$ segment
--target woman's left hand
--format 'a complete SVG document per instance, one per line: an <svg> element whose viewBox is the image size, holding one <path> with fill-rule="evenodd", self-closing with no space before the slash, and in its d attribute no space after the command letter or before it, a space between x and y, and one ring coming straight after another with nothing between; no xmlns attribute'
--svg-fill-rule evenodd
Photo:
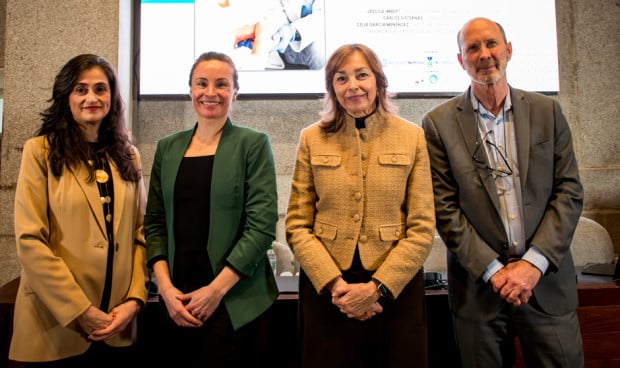
<svg viewBox="0 0 620 368"><path fill-rule="evenodd" d="M382 308L378 302L379 297L374 283L371 281L367 283L343 284L333 288L332 293L332 303L339 308L341 312L351 318L362 319L368 318L382 312Z"/></svg>
<svg viewBox="0 0 620 368"><path fill-rule="evenodd" d="M220 303L223 296L219 294L211 284L208 285L189 293L182 295L180 299L188 311L190 313L196 318L204 322L211 316Z"/></svg>
<svg viewBox="0 0 620 368"><path fill-rule="evenodd" d="M112 318L112 322L103 328L92 331L88 336L89 339L93 341L102 341L110 338L122 332L126 327L136 316L140 310L140 306L136 300L129 300L112 309L109 314Z"/></svg>

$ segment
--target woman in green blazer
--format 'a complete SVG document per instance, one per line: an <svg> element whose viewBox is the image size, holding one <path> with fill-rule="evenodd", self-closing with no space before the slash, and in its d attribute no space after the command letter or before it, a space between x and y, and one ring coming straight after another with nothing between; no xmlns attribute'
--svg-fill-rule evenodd
<svg viewBox="0 0 620 368"><path fill-rule="evenodd" d="M153 269L161 297L166 309L166 350L175 352L174 363L190 366L240 366L254 362L258 353L261 318L277 298L278 289L265 252L274 239L278 216L275 167L268 135L248 128L233 125L228 116L239 87L236 67L227 55L211 52L199 56L192 68L189 83L193 107L199 120L193 129L176 133L162 139L158 143L152 169L145 221L148 265Z"/></svg>

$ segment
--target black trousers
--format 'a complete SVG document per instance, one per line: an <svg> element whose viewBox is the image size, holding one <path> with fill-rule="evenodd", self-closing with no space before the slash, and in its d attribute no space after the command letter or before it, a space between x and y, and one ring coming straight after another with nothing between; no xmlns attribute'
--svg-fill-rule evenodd
<svg viewBox="0 0 620 368"><path fill-rule="evenodd" d="M220 305L209 319L199 328L178 327L168 315L164 302L160 300L159 305L163 332L161 340L146 348L151 362L154 358L159 364L167 364L172 367L252 367L261 368L265 366L269 351L265 345L264 330L266 326L266 316L270 313L270 309L253 321L235 331L224 306Z"/></svg>

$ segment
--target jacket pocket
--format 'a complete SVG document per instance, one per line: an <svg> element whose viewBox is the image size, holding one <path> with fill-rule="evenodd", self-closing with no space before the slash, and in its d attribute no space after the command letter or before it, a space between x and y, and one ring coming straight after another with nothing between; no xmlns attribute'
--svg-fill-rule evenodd
<svg viewBox="0 0 620 368"><path fill-rule="evenodd" d="M398 240L404 237L405 229L405 223L400 223L398 224L393 224L383 225L379 226L379 233L381 241L393 241Z"/></svg>
<svg viewBox="0 0 620 368"><path fill-rule="evenodd" d="M337 226L318 221L315 221L313 230L315 235L320 238L331 240L335 240L337 233Z"/></svg>
<svg viewBox="0 0 620 368"><path fill-rule="evenodd" d="M411 165L411 158L408 154L392 153L385 153L379 155L379 163L382 165L393 165L406 166Z"/></svg>
<svg viewBox="0 0 620 368"><path fill-rule="evenodd" d="M340 155L332 154L322 154L320 155L313 155L311 158L311 165L316 166L320 166L335 167L340 166L342 159Z"/></svg>

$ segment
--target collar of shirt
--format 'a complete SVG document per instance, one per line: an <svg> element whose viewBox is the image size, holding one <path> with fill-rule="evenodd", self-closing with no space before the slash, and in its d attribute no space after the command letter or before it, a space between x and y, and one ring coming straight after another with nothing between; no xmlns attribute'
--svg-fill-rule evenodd
<svg viewBox="0 0 620 368"><path fill-rule="evenodd" d="M508 88L501 115L495 116L483 106L473 93L474 92L470 93L470 100L472 104L474 110L478 117L477 119L480 123L478 127L483 135L488 131L493 130L494 126L505 122L508 118L507 113L511 110L512 106L510 92Z"/></svg>

